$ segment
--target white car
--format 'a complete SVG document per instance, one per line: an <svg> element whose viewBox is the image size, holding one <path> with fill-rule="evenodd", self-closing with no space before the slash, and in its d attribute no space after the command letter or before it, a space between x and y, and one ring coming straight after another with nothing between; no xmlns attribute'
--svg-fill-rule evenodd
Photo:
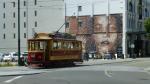
<svg viewBox="0 0 150 84"><path fill-rule="evenodd" d="M3 59L3 61L12 61L12 56L8 53L6 53L2 56L4 56Z"/></svg>
<svg viewBox="0 0 150 84"><path fill-rule="evenodd" d="M14 62L18 61L18 52L10 52L10 54L12 57L12 61ZM20 57L21 59L22 55L20 52Z"/></svg>
<svg viewBox="0 0 150 84"><path fill-rule="evenodd" d="M12 55L12 60L13 62L18 61L18 53L16 52L10 52L11 57Z"/></svg>

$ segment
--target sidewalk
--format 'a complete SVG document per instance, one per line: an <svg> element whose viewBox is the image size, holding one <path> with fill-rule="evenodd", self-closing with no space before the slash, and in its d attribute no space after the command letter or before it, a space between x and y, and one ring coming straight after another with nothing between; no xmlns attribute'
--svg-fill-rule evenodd
<svg viewBox="0 0 150 84"><path fill-rule="evenodd" d="M25 75L38 74L44 72L41 70L35 69L31 69L27 67L21 66L15 66L11 67L0 67L0 77L3 76L14 76L21 75Z"/></svg>
<svg viewBox="0 0 150 84"><path fill-rule="evenodd" d="M84 61L83 65L96 65L109 64L114 63L127 62L131 62L137 60L141 60L139 59L134 59L129 58L125 59L89 59L89 61Z"/></svg>
<svg viewBox="0 0 150 84"><path fill-rule="evenodd" d="M15 66L11 67L0 67L0 76L9 76L22 75L37 74L44 72L44 70L38 69L32 69L27 67L21 66ZM105 64L118 63L126 62L139 61L146 60L150 60L150 58L139 58L135 59L129 58L125 58L127 59L117 59L109 60L105 59L107 60L101 59L93 59L95 60L91 59L88 61L84 61L83 64L80 65L101 65Z"/></svg>

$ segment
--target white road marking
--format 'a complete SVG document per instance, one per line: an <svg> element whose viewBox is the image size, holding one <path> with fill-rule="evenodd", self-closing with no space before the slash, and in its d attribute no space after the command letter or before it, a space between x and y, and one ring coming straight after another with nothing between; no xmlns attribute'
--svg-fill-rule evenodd
<svg viewBox="0 0 150 84"><path fill-rule="evenodd" d="M15 80L23 77L24 76L18 76L16 77L15 77L11 79L4 81L6 83L10 83Z"/></svg>
<svg viewBox="0 0 150 84"><path fill-rule="evenodd" d="M113 73L111 73L107 70L104 71L104 72L106 76L110 78L111 77L113 76L111 74Z"/></svg>

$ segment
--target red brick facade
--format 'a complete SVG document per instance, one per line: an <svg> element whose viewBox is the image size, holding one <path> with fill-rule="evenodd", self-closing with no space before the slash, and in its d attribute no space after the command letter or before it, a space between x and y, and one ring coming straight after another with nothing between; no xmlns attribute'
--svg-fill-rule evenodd
<svg viewBox="0 0 150 84"><path fill-rule="evenodd" d="M114 53L116 52L116 48L122 44L122 15L118 14L114 14L116 15L110 15L108 21L108 17L105 15L97 15L93 18L90 16L70 17L66 17L69 24L69 28L66 28L67 31L65 32L70 33L76 35L76 37L77 39L82 41L83 47L83 52L90 52L92 51L97 52L98 56L98 57L103 56L106 52L110 52ZM109 31L108 32L108 33L105 32Z"/></svg>

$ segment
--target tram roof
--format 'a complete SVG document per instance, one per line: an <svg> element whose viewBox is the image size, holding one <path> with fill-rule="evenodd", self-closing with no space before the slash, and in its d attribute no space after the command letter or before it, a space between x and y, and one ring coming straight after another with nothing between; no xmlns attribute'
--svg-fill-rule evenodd
<svg viewBox="0 0 150 84"><path fill-rule="evenodd" d="M53 38L51 37L50 37L48 33L35 33L33 38L29 39L30 40L49 40Z"/></svg>
<svg viewBox="0 0 150 84"><path fill-rule="evenodd" d="M59 34L47 33L36 33L32 39L27 39L30 40L48 40L52 39L56 40L60 40L73 41L77 41L77 40L71 37L70 39L70 35L68 39L68 36L64 36L64 33L63 35ZM67 38L66 39L66 37L67 37Z"/></svg>

